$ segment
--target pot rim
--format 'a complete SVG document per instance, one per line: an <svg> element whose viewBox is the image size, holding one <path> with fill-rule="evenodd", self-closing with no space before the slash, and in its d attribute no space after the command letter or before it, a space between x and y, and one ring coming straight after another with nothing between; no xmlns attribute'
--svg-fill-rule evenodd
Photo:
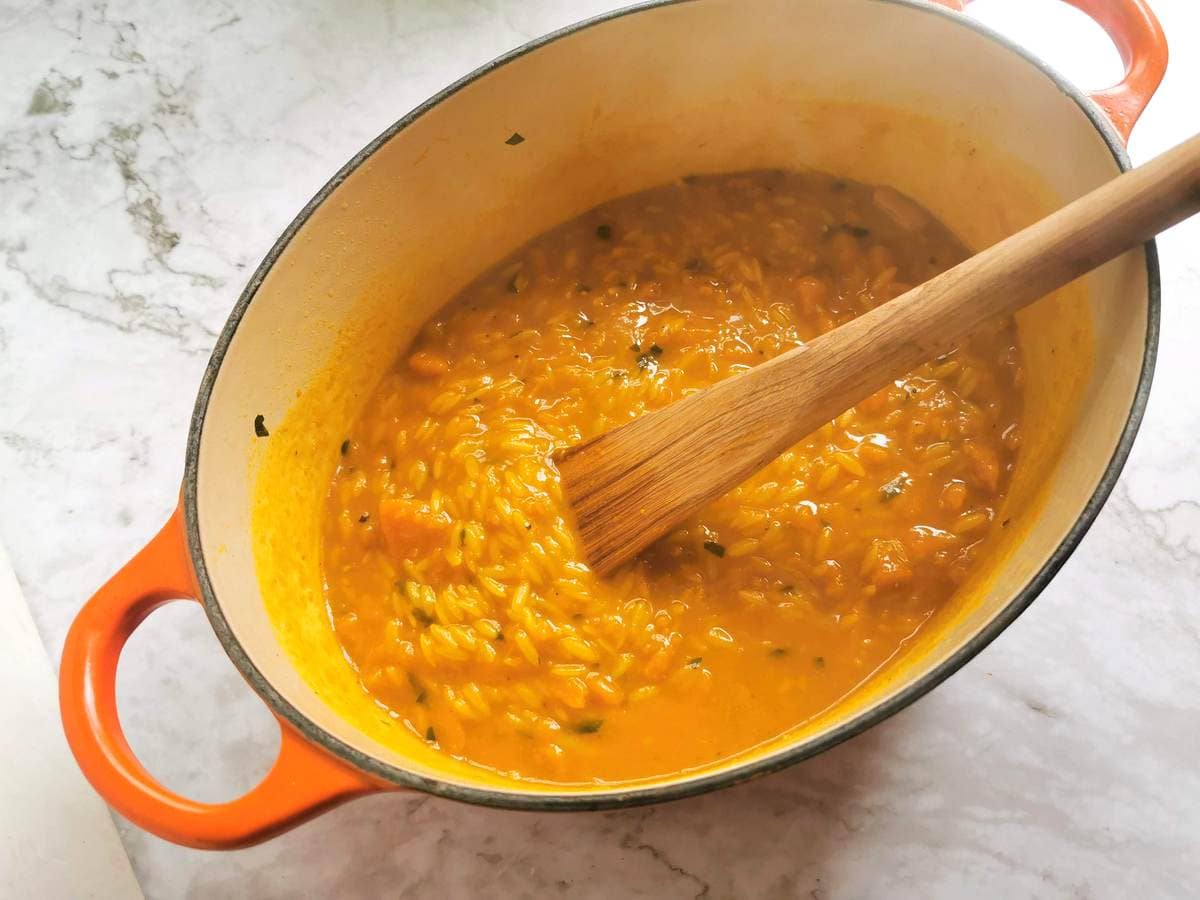
<svg viewBox="0 0 1200 900"><path fill-rule="evenodd" d="M723 770L693 777L681 772L673 780L596 790L523 791L465 785L419 775L358 750L321 728L283 697L256 666L232 630L219 605L205 563L197 512L199 451L206 414L216 379L230 344L259 287L299 230L349 175L402 130L460 90L497 69L548 44L609 21L657 8L684 4L694 0L649 0L576 22L535 39L492 60L446 87L396 121L351 158L307 203L279 237L247 283L218 338L200 384L187 439L182 494L187 546L205 612L213 629L232 662L269 707L307 739L363 771L399 786L488 807L540 811L597 810L639 806L685 798L773 773L825 751L891 717L942 683L998 637L1039 595L1078 546L1118 481L1143 418L1153 377L1159 337L1161 289L1156 242L1144 244L1147 279L1147 320L1143 359L1135 395L1115 449L1095 489L1064 539L1012 600L946 660L893 695L826 732ZM980 34L1033 65L1082 110L1104 140L1121 172L1132 167L1123 141L1106 115L1085 93L1032 53L973 18L918 0L868 0L896 5L945 19Z"/></svg>

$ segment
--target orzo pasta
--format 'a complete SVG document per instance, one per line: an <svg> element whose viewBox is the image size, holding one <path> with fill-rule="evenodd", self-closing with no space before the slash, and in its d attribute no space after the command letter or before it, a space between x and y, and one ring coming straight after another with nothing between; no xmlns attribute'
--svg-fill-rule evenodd
<svg viewBox="0 0 1200 900"><path fill-rule="evenodd" d="M965 249L919 206L895 192L812 173L759 172L689 179L613 201L538 238L478 280L430 321L377 390L343 444L324 523L324 564L332 625L365 690L396 715L412 738L514 777L560 782L632 779L710 764L803 723L847 695L889 659L953 595L995 521L1018 446L1022 370L1012 322L999 322L845 413L606 580L592 574L580 553L550 454L797 345L896 295L963 258Z"/></svg>

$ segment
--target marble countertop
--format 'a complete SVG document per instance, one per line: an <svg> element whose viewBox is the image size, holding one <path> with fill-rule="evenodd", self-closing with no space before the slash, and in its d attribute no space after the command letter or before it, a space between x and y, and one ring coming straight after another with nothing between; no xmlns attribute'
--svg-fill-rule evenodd
<svg viewBox="0 0 1200 900"><path fill-rule="evenodd" d="M972 663L929 697L861 737L784 773L714 795L656 808L554 817L477 809L409 794L361 799L256 849L217 855L175 847L118 822L146 896L226 898L529 895L704 897L1196 896L1200 888L1200 443L1195 341L1200 332L1200 223L1190 223L1162 237L1163 331L1154 391L1137 446L1112 497L1076 553L1033 607ZM295 212L344 161L398 116L469 69L539 34L615 5L601 0L424 0L420 2L296 3L0 0L0 531L50 654L57 659L69 621L85 598L153 534L174 505L193 396L216 335L250 272ZM149 767L175 789L208 801L231 797L251 786L269 766L278 737L270 716L228 663L198 608L178 603L156 615L136 634L122 662L118 694L130 741ZM1113 80L1115 54L1096 28L1049 0L980 0L972 9L1086 86ZM1192 0L1152 0L1172 41L1172 67L1130 145L1139 161L1200 129L1200 16Z"/></svg>

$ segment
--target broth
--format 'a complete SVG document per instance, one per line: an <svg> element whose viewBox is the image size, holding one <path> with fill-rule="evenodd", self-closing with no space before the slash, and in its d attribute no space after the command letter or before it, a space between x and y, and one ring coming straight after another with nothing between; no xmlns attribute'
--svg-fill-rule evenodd
<svg viewBox="0 0 1200 900"><path fill-rule="evenodd" d="M398 733L514 778L569 784L621 781L684 771L731 756L814 718L871 677L948 601L974 564L995 521L1018 452L1023 372L1012 320L998 321L826 425L605 580L591 573L580 551L549 455L807 341L964 259L964 247L923 209L896 192L815 173L770 171L690 178L612 201L531 241L478 279L433 318L378 387L349 435L330 435L343 449L323 517L323 563L331 624L364 689L406 727Z"/></svg>

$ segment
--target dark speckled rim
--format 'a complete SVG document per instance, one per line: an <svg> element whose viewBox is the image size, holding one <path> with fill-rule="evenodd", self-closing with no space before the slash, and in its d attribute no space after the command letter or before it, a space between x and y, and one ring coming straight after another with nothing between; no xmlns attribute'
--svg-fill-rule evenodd
<svg viewBox="0 0 1200 900"><path fill-rule="evenodd" d="M886 719L926 694L975 656L1017 618L1042 591L1080 543L1118 480L1141 422L1148 399L1159 338L1160 282L1155 242L1145 244L1148 302L1144 357L1134 400L1115 450L1095 490L1068 534L1030 581L993 619L938 667L881 702L831 730L758 759L711 774L662 783L583 792L521 792L468 786L424 777L360 752L319 727L283 698L253 663L232 631L217 600L207 570L198 523L197 482L200 444L211 394L227 350L262 281L301 227L336 188L380 147L442 101L495 70L550 43L617 18L692 0L654 0L589 19L549 34L504 55L460 79L399 120L355 155L307 204L279 238L247 284L219 338L202 380L190 426L182 491L188 547L208 618L225 650L249 683L273 710L312 742L367 772L395 784L470 803L503 808L537 810L596 810L658 803L699 794L779 770L824 751ZM1033 55L985 26L965 16L914 0L872 0L911 8L915 12L938 17L978 33L1024 59L1081 109L1101 135L1121 170L1131 168L1123 143L1105 115L1086 95Z"/></svg>

